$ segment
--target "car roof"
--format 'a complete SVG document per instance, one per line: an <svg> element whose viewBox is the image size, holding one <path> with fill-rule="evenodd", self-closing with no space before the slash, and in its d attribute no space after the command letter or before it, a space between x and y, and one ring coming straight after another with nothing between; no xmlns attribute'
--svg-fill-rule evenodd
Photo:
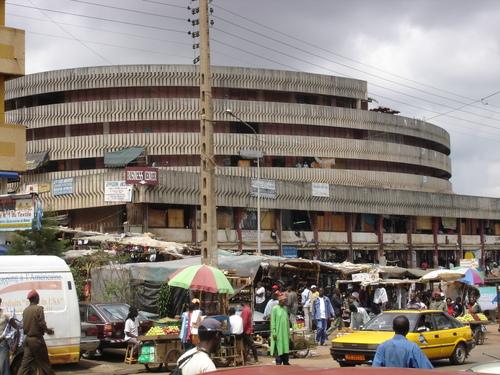
<svg viewBox="0 0 500 375"><path fill-rule="evenodd" d="M313 375L360 375L361 372L364 375L399 375L402 369L398 368L374 368L370 367L342 368L311 368L296 366L276 366L272 367L263 365L265 366L256 366L219 370L214 372L211 374L230 375L269 375L270 371L271 371L273 375L304 375L304 373L309 373ZM435 371L431 370L415 369L404 369L405 375L436 375ZM440 375L452 374L455 375L463 375L463 372L455 371L439 371Z"/></svg>

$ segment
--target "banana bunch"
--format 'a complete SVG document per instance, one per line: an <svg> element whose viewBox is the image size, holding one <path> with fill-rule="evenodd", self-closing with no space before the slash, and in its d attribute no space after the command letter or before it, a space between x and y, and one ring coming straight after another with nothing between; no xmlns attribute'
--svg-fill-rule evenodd
<svg viewBox="0 0 500 375"><path fill-rule="evenodd" d="M463 323L467 323L479 321L488 321L488 318L482 313L477 313L479 314L474 314L476 315L478 319L476 319L473 315L469 314L459 317L456 319Z"/></svg>

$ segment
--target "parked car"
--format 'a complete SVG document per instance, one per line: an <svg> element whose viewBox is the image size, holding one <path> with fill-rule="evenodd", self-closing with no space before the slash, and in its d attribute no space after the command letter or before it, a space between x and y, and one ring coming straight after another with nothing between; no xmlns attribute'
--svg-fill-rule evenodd
<svg viewBox="0 0 500 375"><path fill-rule="evenodd" d="M80 303L80 316L82 327L82 335L87 336L97 336L100 343L95 353L97 355L101 354L102 350L106 348L118 348L127 346L124 337L124 333L125 321L129 311L130 306L125 303ZM139 335L145 334L153 325L153 319L142 311L139 314Z"/></svg>
<svg viewBox="0 0 500 375"><path fill-rule="evenodd" d="M360 364L371 364L379 344L392 338L394 334L392 324L395 316L404 315L410 320L410 331L406 337L420 346L420 347L430 360L449 359L452 364L462 364L474 346L472 332L469 326L465 326L457 320L441 311L430 311L405 310L401 311L388 311L380 314L372 319L359 331L336 338L332 340L331 355L342 367Z"/></svg>

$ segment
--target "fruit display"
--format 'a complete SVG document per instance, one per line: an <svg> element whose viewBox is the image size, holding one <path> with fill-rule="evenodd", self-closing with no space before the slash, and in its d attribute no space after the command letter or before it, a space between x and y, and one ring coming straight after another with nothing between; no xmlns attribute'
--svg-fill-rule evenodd
<svg viewBox="0 0 500 375"><path fill-rule="evenodd" d="M478 322L476 321L486 322L489 320L488 319L483 313L480 313L476 314L467 314L463 316L459 317L456 319L463 323Z"/></svg>
<svg viewBox="0 0 500 375"><path fill-rule="evenodd" d="M150 329L145 336L152 336L171 335L179 335L180 331L178 327L174 326L168 326L162 327L157 326L150 328Z"/></svg>

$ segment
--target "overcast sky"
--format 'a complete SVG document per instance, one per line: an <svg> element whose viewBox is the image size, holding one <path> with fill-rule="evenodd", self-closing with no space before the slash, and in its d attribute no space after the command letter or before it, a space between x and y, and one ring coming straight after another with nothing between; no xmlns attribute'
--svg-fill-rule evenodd
<svg viewBox="0 0 500 375"><path fill-rule="evenodd" d="M212 64L296 70L353 77L368 80L369 96L381 105L397 109L405 116L426 119L445 128L451 134L454 191L462 194L500 196L500 94L481 100L500 89L500 0L469 1L465 0L342 0L213 0L215 26L212 30ZM120 64L175 63L190 64L194 56L193 40L187 33L192 27L186 20L193 17L185 7L198 4L189 0L8 0L6 25L26 30L26 73L85 66ZM52 9L59 13L32 8ZM133 12L109 7L128 8Z"/></svg>

